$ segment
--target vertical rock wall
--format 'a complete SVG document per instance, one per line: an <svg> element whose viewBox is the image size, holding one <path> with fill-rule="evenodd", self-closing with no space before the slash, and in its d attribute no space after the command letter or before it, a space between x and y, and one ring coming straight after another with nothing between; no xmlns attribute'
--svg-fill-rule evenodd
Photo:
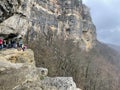
<svg viewBox="0 0 120 90"><path fill-rule="evenodd" d="M15 33L17 32L24 35L28 35L29 38L27 39L34 39L37 37L38 33L41 33L49 37L51 34L52 38L55 38L56 36L60 38L62 37L65 40L69 39L73 39L73 41L79 43L80 48L82 48L88 50L94 46L95 45L96 35L95 27L93 23L92 22L88 7L87 7L84 5L83 5L81 0L6 0L4 1L0 1L0 8L1 6L0 13L0 33Z"/></svg>

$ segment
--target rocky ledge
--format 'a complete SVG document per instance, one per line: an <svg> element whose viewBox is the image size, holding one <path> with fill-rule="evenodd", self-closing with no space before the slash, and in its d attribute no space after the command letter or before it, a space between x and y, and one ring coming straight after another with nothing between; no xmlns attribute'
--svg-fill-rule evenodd
<svg viewBox="0 0 120 90"><path fill-rule="evenodd" d="M76 89L76 85L73 80L72 77L52 77L52 78L47 76L48 72L48 69L44 68L38 68L35 66L34 55L34 54L32 50L28 49L25 51L19 51L16 49L7 49L9 50L4 50L0 51L0 90L81 90L77 88Z"/></svg>

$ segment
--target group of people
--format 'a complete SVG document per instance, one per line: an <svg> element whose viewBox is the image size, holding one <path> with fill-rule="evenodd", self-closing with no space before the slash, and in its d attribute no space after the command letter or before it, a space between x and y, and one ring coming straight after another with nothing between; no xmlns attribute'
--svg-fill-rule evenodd
<svg viewBox="0 0 120 90"><path fill-rule="evenodd" d="M20 48L24 51L27 47L23 44L23 40L21 36L20 38L6 39L8 40L4 39L1 39L0 37L0 50L4 49L5 47L5 49L10 48L17 48L15 49Z"/></svg>

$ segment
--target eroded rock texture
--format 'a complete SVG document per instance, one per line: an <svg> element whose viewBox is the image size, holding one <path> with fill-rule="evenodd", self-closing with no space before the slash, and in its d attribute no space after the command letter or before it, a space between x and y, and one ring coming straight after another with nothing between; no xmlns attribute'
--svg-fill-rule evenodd
<svg viewBox="0 0 120 90"><path fill-rule="evenodd" d="M19 6L20 2L20 0L1 0L0 3L0 23L4 21L6 19L10 17L15 13Z"/></svg>
<svg viewBox="0 0 120 90"><path fill-rule="evenodd" d="M16 49L10 49L8 50L0 51L0 90L81 90L77 88L76 89L76 85L73 81L72 77L57 77L53 78L47 77L48 71L46 68L36 68L35 65L34 56L33 51L29 49L23 52L24 51L19 51Z"/></svg>

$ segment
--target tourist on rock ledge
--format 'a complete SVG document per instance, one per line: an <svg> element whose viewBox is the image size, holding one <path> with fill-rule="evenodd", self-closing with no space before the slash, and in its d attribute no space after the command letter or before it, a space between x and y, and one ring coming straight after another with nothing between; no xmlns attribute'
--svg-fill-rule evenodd
<svg viewBox="0 0 120 90"><path fill-rule="evenodd" d="M0 39L0 49L4 48L3 47L3 39Z"/></svg>
<svg viewBox="0 0 120 90"><path fill-rule="evenodd" d="M16 36L13 35L15 34L10 34L5 38L6 37L2 37L5 39L0 38L0 50L5 49L15 48L16 49L20 51L22 50L24 51L28 48L26 47L28 46L24 45L23 41L23 37L21 34L19 38Z"/></svg>
<svg viewBox="0 0 120 90"><path fill-rule="evenodd" d="M23 41L21 36L19 39L19 47L21 47L22 49Z"/></svg>

